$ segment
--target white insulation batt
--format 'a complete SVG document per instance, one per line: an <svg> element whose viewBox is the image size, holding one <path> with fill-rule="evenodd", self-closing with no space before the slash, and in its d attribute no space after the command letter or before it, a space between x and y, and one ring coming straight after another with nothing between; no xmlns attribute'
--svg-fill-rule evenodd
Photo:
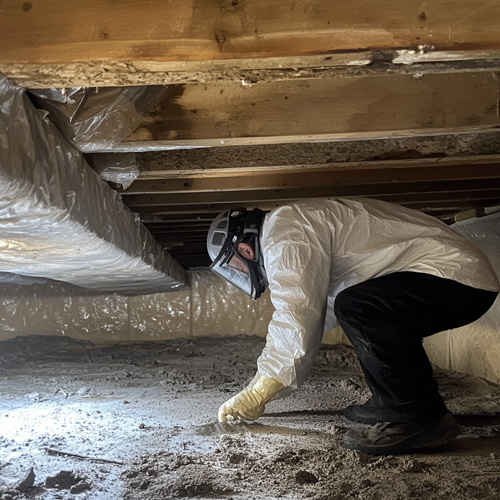
<svg viewBox="0 0 500 500"><path fill-rule="evenodd" d="M95 290L125 294L143 294L181 289L185 284L185 272L161 247L119 197L88 165L81 154L62 138L55 126L45 117L46 113L35 108L21 89L11 84L0 74L0 273L10 273L58 280Z"/></svg>

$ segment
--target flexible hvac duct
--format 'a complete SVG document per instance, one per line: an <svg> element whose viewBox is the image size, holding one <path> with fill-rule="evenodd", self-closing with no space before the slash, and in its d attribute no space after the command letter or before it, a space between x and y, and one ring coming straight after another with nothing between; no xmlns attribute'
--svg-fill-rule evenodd
<svg viewBox="0 0 500 500"><path fill-rule="evenodd" d="M55 126L45 116L46 112L36 110L23 91L0 76L0 272L58 280L97 290L127 294L141 294L182 289L185 283L185 272L161 247L119 197L88 165L81 154L62 138Z"/></svg>

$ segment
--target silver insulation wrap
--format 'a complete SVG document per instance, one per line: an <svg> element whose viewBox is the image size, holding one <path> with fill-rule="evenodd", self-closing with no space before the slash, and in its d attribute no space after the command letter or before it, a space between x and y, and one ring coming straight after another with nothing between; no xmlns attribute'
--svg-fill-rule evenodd
<svg viewBox="0 0 500 500"><path fill-rule="evenodd" d="M50 118L56 125L64 137L82 152L105 151L111 149L118 144L135 130L147 112L158 100L165 90L164 86L139 86L135 87L50 89L30 90L30 95L37 106L49 112Z"/></svg>
<svg viewBox="0 0 500 500"><path fill-rule="evenodd" d="M152 237L138 219L123 203L120 198L88 165L81 154L62 138L55 126L46 118L46 112L36 109L22 90L12 85L4 78L0 76L0 272L62 281L96 290L126 294L140 294L176 290L185 286L185 272Z"/></svg>

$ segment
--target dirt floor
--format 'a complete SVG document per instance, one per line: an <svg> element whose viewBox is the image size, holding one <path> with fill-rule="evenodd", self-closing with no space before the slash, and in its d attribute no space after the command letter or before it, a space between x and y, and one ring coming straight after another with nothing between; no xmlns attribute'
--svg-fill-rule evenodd
<svg viewBox="0 0 500 500"><path fill-rule="evenodd" d="M446 402L463 427L462 435L446 447L426 453L374 458L342 447L342 434L353 425L342 416L342 409L350 403L363 401L369 396L353 350L345 346L325 346L319 353L314 369L302 389L288 399L270 402L266 415L253 424L216 424L217 408L255 374L255 361L263 346L263 339L254 337L207 338L104 347L62 337L21 337L0 343L0 499L96 499L155 500L177 498L218 499L255 499L372 500L421 499L491 500L500 498L500 388L477 378L436 370L436 375Z"/></svg>

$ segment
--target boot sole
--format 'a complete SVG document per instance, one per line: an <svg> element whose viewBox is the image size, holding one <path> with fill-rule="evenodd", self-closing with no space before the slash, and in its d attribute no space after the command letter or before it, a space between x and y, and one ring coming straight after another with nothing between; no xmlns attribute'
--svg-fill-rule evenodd
<svg viewBox="0 0 500 500"><path fill-rule="evenodd" d="M433 428L424 430L420 433L406 437L394 443L381 445L377 445L360 443L357 439L346 434L343 441L344 445L350 449L358 450L371 455L393 455L432 448L443 445L448 443L460 433L460 427L457 425L445 430L444 430L437 425Z"/></svg>

